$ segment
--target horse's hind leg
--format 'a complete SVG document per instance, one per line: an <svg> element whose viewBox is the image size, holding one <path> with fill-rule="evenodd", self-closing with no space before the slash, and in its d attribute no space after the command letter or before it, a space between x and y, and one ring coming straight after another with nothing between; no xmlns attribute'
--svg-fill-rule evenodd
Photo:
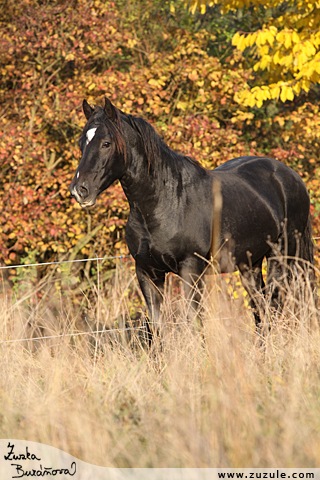
<svg viewBox="0 0 320 480"><path fill-rule="evenodd" d="M288 288L291 278L291 265L287 263L286 258L279 256L270 256L267 260L267 285L266 292L270 301L270 305L274 311L278 311L282 310Z"/></svg>
<svg viewBox="0 0 320 480"><path fill-rule="evenodd" d="M281 312L286 300L292 278L294 262L293 258L299 255L299 245L297 245L294 235L289 235L286 233L281 235L277 244L270 245L271 247L269 254L267 256L267 278L266 295L269 301L270 306L274 312Z"/></svg>
<svg viewBox="0 0 320 480"><path fill-rule="evenodd" d="M299 240L299 247L298 256L302 259L307 261L303 266L304 271L306 276L307 276L311 286L314 303L315 307L317 307L317 295L316 288L317 290L316 282L314 266L314 256L312 235L311 218L309 214L308 222L304 232L301 236Z"/></svg>
<svg viewBox="0 0 320 480"><path fill-rule="evenodd" d="M271 306L277 311L282 311L285 301L295 297L293 279L298 280L295 284L299 291L299 298L301 298L301 293L307 294L306 287L310 284L315 303L317 302L316 295L315 282L313 248L311 226L310 217L305 230L301 235L292 231L280 238L278 244L274 245L268 257L267 286L267 293L270 299ZM289 288L294 297L288 295ZM299 299L297 296L295 302Z"/></svg>
<svg viewBox="0 0 320 480"><path fill-rule="evenodd" d="M262 270L262 266L263 258L257 262L253 265L249 267L246 265L241 267L240 270L242 283L244 287L248 293L250 300L250 305L253 311L255 322L256 328L259 332L261 329L261 316L263 311L264 293L265 284L263 279Z"/></svg>

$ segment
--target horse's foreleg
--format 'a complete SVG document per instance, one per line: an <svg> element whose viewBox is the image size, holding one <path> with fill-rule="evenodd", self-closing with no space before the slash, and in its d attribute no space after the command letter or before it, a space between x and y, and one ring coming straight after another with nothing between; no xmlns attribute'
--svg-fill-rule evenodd
<svg viewBox="0 0 320 480"><path fill-rule="evenodd" d="M161 274L156 277L152 279L142 268L136 265L136 272L139 284L143 294L148 310L151 323L151 334L158 334L160 330L161 324L161 305L163 301L164 285L165 277L165 273Z"/></svg>

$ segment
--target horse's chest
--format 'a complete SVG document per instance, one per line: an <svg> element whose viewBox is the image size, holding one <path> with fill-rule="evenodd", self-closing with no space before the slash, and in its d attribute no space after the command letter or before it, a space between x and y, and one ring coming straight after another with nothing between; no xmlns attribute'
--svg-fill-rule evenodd
<svg viewBox="0 0 320 480"><path fill-rule="evenodd" d="M151 233L148 228L140 223L131 222L127 223L126 234L126 239L129 249L137 264L151 275L155 271L169 272L170 271L177 273L178 271L178 264L175 253L171 248L168 241L168 236L164 234L160 231Z"/></svg>

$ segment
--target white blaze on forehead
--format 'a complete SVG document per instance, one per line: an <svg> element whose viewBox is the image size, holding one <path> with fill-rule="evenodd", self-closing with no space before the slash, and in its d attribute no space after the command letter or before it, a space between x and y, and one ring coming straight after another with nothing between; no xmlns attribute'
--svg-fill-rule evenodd
<svg viewBox="0 0 320 480"><path fill-rule="evenodd" d="M97 129L97 127L91 129L86 132L86 139L87 137L86 145L88 145L94 137Z"/></svg>

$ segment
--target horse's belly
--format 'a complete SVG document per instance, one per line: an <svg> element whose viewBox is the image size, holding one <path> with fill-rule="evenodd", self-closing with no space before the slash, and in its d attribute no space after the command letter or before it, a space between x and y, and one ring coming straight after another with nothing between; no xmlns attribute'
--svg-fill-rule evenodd
<svg viewBox="0 0 320 480"><path fill-rule="evenodd" d="M278 209L272 209L257 198L253 199L248 194L246 198L239 199L232 204L224 205L221 217L221 245L223 253L220 258L224 259L220 268L230 270L230 258L238 266L241 264L253 265L269 252L271 247L269 242L276 243L281 232L281 222L283 215L280 204ZM226 255L228 255L228 266L226 266Z"/></svg>

